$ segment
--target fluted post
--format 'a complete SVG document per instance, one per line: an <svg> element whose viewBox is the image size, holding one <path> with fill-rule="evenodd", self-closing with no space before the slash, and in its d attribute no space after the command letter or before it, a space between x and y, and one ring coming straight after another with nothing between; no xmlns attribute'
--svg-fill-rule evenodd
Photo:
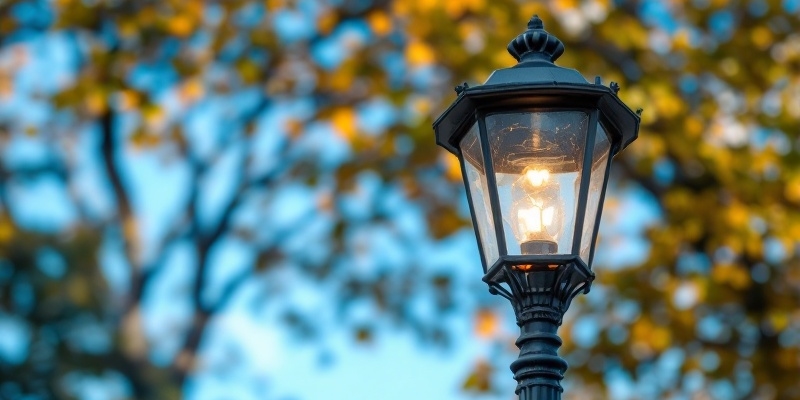
<svg viewBox="0 0 800 400"><path fill-rule="evenodd" d="M565 360L558 356L557 352L562 343L561 339L557 334L558 323L551 318L530 319L521 326L521 333L516 343L520 350L519 358L511 364L511 369L518 384L516 390L520 400L560 400L563 389L560 383L568 366Z"/></svg>

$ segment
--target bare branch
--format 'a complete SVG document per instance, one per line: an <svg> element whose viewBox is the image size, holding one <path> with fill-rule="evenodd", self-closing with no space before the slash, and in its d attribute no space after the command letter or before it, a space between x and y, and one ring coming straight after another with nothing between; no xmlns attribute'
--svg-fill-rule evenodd
<svg viewBox="0 0 800 400"><path fill-rule="evenodd" d="M230 279L223 289L216 303L212 308L212 312L215 313L219 312L225 308L239 288L250 278L253 272L251 268L246 268L234 277Z"/></svg>
<svg viewBox="0 0 800 400"><path fill-rule="evenodd" d="M240 285L250 276L250 271L245 271L234 279L223 291L222 301L213 307L205 305L202 297L206 287L206 279L209 267L209 254L212 248L230 228L235 212L242 202L247 191L252 187L272 184L292 163L287 161L283 166L257 179L249 180L241 178L230 199L221 212L216 224L205 234L202 229L198 219L199 183L209 166L192 155L188 148L182 148L193 167L194 174L188 208L192 234L195 238L195 249L197 257L197 269L192 284L192 299L195 309L193 320L179 354L172 367L179 383L183 383L196 363L198 349L208 323L215 313L219 311ZM269 100L265 98L257 107L245 116L245 125L255 120L269 106ZM250 155L242 157L239 168L243 175L250 160ZM284 147L288 147L289 140L285 139ZM231 138L228 143L234 143Z"/></svg>
<svg viewBox="0 0 800 400"><path fill-rule="evenodd" d="M119 215L123 221L125 238L129 239L128 235L134 232L129 229L134 228L135 223L135 219L129 196L122 180L117 163L118 163L116 156L117 141L115 137L113 125L114 121L114 112L109 109L101 116L101 152L103 164L106 173L117 201ZM136 258L134 253L133 240L127 240L125 251L132 264Z"/></svg>

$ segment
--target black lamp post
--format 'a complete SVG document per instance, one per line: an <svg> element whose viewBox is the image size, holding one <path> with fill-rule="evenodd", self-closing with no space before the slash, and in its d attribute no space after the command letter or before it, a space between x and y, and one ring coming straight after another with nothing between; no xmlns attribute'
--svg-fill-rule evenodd
<svg viewBox="0 0 800 400"><path fill-rule="evenodd" d="M458 99L434 122L437 143L459 157L485 273L484 279L491 293L510 299L522 334L517 341L521 356L510 366L518 383L516 392L521 400L560 399L563 389L560 383L568 364L556 353L562 342L556 332L572 299L580 292L587 293L594 278L591 266L611 159L637 137L640 117L617 98L618 85L602 86L599 77L591 85L577 71L552 64L564 51L563 43L543 29L542 21L535 15L528 24L528 29L509 44L508 50L519 62L516 66L495 71L483 86L457 86Z"/></svg>

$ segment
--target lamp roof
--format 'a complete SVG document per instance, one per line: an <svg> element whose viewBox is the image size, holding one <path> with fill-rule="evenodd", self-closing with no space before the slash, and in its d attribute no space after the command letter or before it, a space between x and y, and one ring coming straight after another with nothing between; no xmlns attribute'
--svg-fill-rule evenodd
<svg viewBox="0 0 800 400"><path fill-rule="evenodd" d="M576 70L558 66L553 63L565 50L563 43L557 38L546 31L540 18L536 15L528 22L528 29L509 43L508 51L519 62L515 66L494 71L483 85L470 87L466 85L457 87L458 99L433 123L438 144L455 154L459 154L457 143L475 121L477 109L512 112L537 108L600 108L604 122L611 125L609 131L614 139L613 154L625 147L637 137L640 117L629 109L616 95L619 86L611 88L601 85L598 77L594 84L590 83Z"/></svg>

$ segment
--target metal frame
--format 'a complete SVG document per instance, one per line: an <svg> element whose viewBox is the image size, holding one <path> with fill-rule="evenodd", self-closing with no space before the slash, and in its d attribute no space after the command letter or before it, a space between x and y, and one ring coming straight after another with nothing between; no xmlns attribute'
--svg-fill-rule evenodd
<svg viewBox="0 0 800 400"><path fill-rule="evenodd" d="M620 142L615 152L623 149L638 137L639 116L624 105L611 88L598 84L591 84L585 81L568 83L550 81L546 82L490 85L491 79L484 85L465 89L456 100L434 123L438 145L457 155L457 144L459 137L463 132L463 120L473 114L475 110L488 107L506 109L512 109L530 107L561 107L598 109L613 129L608 130L614 135L614 141ZM536 70L528 73L536 77Z"/></svg>
<svg viewBox="0 0 800 400"><path fill-rule="evenodd" d="M491 155L491 150L485 121L486 113L478 109L477 116L480 130L479 132L483 156L484 166L487 176L487 186L491 209L491 214L494 224L496 241L498 248L499 260L508 254L507 244L505 238L502 216L500 212L500 205L497 187L496 176Z"/></svg>
<svg viewBox="0 0 800 400"><path fill-rule="evenodd" d="M586 215L586 211L591 174L591 166L598 121L598 109L575 107L523 107L511 109L493 108L486 107L478 110L477 115L484 168L487 178L487 186L496 241L498 248L499 259L490 266L483 262L485 274L499 264L506 264L512 260L519 264L529 264L534 259L530 258L543 256L509 256L508 245L506 241L506 230L503 224L503 211L500 203L492 154L491 143L488 130L486 126L486 118L493 115L521 113L540 113L574 111L585 112L588 118L586 134L584 140L583 163L579 172L580 179L579 192L575 202L575 209L573 210L575 230L572 237L572 247L569 251L557 254L572 254L579 256L582 239L582 230ZM469 201L471 210L474 207L470 196ZM555 258L550 263L557 263L559 259ZM484 242L480 242L479 247L483 248ZM462 140L466 135L461 135Z"/></svg>
<svg viewBox="0 0 800 400"><path fill-rule="evenodd" d="M589 116L588 129L586 134L583 160L583 164L580 172L581 177L580 188L576 210L576 218L574 227L572 249L572 253L579 255L583 237L583 226L585 222L587 207L589 187L591 183L591 170L594 152L596 135L598 120L598 110L593 110Z"/></svg>
<svg viewBox="0 0 800 400"><path fill-rule="evenodd" d="M622 147L622 135L608 116L599 109L599 101L586 100L585 96L579 105L566 103L564 98L547 105L539 105L541 97L514 98L516 106L485 105L476 107L471 113L464 115L464 119L459 124L460 128L450 137L455 153L461 160L463 174L463 156L460 149L460 142L473 126L469 122L477 122L482 159L486 176L490 209L499 258L489 266L483 251L483 238L479 234L477 226L475 227L481 253L484 272L487 273L500 264L502 257L508 255L508 250L491 151L489 134L486 124L486 116L499 114L540 112L579 111L586 112L589 117L585 142L583 165L580 172L581 179L578 198L576 202L575 219L571 253L579 254L582 240L582 230L585 220L591 172L592 153L597 132L597 125L602 124L609 141L609 163L606 168L600 201L603 201L610 168L610 161ZM599 228L602 206L602 202L598 207L598 213L590 242L590 256L587 263L590 267ZM472 219L476 222L471 194L468 199ZM571 91L568 101L579 92Z"/></svg>
<svg viewBox="0 0 800 400"><path fill-rule="evenodd" d="M599 199L597 214L594 224L592 235L590 239L592 242L590 246L589 258L586 260L589 266L593 265L594 254L596 245L604 203L606 191L609 179L612 159L615 155L613 145L613 141L609 140L610 144L612 145L609 150L609 154L607 158L606 163L601 192ZM608 136L608 130L604 127L604 133ZM600 126L604 125L602 121L599 121Z"/></svg>
<svg viewBox="0 0 800 400"><path fill-rule="evenodd" d="M552 62L565 51L559 40L545 31L541 20L535 15L528 24L528 28L508 45L509 52L520 62L516 66L495 71L484 85L473 87L457 87L458 97L434 123L437 143L459 157L475 232L487 284L491 293L507 298L513 306L521 332L517 345L520 349L520 357L510 366L518 383L516 392L521 400L559 400L563 391L560 383L568 364L556 353L561 344L557 330L573 298L580 293L588 293L595 276L591 269L608 181L612 158L637 138L640 119L617 97L618 85L602 86L599 77L591 85L575 70L559 67ZM497 113L565 111L586 111L589 116L575 214L571 249L563 254L539 255L509 255L489 135L485 117ZM493 226L497 247L498 259L489 266L477 217L460 142L476 122L484 171L486 175L486 188ZM588 260L583 260L580 255L592 176L592 166L598 127L602 127L610 145L598 204L590 239Z"/></svg>
<svg viewBox="0 0 800 400"><path fill-rule="evenodd" d="M461 149L459 145L459 162L467 196L468 206L470 210L470 215L473 222L473 226L478 246L479 253L485 274L486 270L487 259L484 248L484 244L477 221L476 214L472 199L473 195L471 192L470 185L466 171L466 160L461 153ZM467 136L465 133L460 140ZM485 159L484 161L484 174L485 172ZM481 139L478 136L479 144ZM477 134L480 136L480 130Z"/></svg>

